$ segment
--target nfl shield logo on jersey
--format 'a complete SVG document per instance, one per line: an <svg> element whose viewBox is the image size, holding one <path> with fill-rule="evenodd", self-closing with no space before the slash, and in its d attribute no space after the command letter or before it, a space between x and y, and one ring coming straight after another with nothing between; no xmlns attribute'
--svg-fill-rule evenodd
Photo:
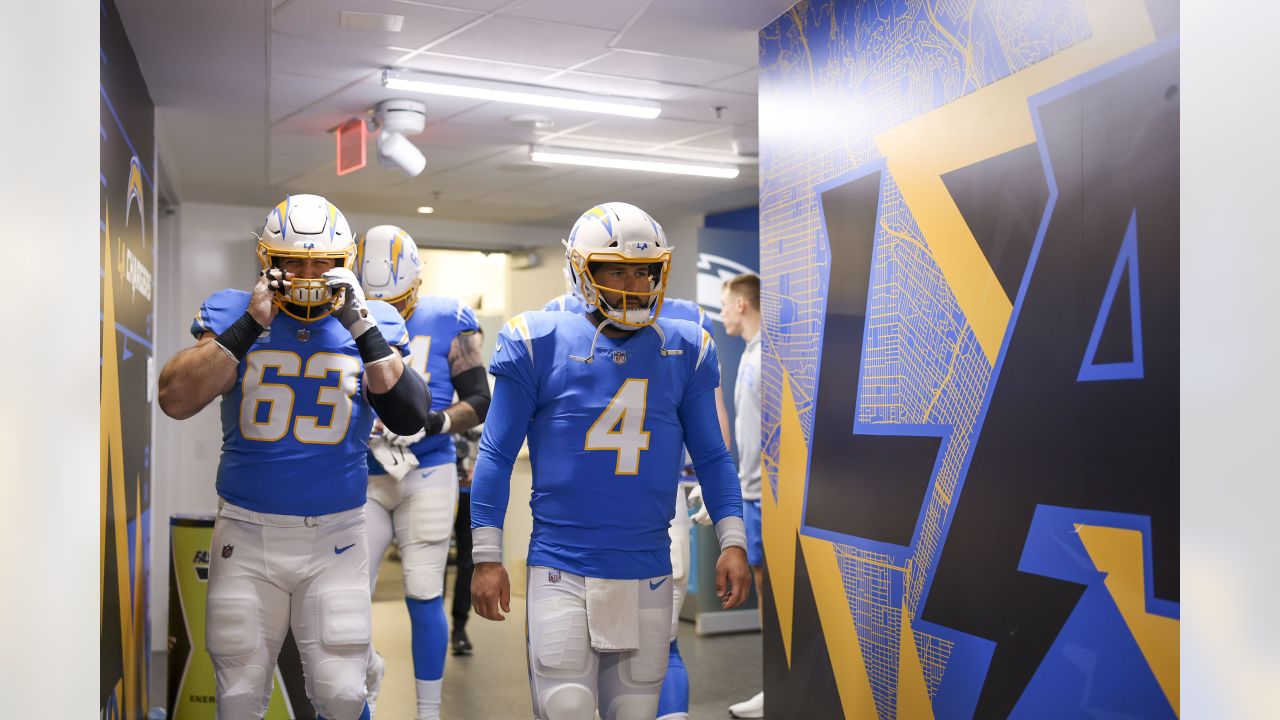
<svg viewBox="0 0 1280 720"><path fill-rule="evenodd" d="M234 546L230 544L227 544L222 547L221 556L224 558L230 558L232 555L234 550Z"/></svg>
<svg viewBox="0 0 1280 720"><path fill-rule="evenodd" d="M618 365L624 365L627 361L627 356L626 351L614 351L612 358L614 363Z"/></svg>
<svg viewBox="0 0 1280 720"><path fill-rule="evenodd" d="M548 573L548 583L559 583L561 579L561 572L557 569L550 569Z"/></svg>

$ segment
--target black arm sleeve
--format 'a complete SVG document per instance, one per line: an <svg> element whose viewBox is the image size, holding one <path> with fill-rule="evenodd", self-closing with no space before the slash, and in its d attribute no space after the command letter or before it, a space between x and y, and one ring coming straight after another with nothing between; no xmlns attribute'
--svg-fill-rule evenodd
<svg viewBox="0 0 1280 720"><path fill-rule="evenodd" d="M399 435L411 435L424 428L431 405L431 393L425 381L416 371L406 367L395 384L387 393L377 394L371 391L367 393L370 404L388 429Z"/></svg>
<svg viewBox="0 0 1280 720"><path fill-rule="evenodd" d="M461 402L465 402L473 408L477 415L479 423L484 423L491 400L491 391L488 383L487 372L482 366L476 366L452 377L452 382Z"/></svg>

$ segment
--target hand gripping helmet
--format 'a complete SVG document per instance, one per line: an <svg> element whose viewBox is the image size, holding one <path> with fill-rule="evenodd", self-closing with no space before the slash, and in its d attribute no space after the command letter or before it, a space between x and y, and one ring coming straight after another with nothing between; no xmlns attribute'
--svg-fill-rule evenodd
<svg viewBox="0 0 1280 720"><path fill-rule="evenodd" d="M565 244L567 269L575 293L591 311L599 310L615 326L634 329L652 324L659 315L667 283L671 251L661 226L640 208L622 202L611 202L592 207L576 221ZM629 292L602 285L592 276L593 268L600 263L623 263L648 265L650 269L650 286L648 292ZM610 306L601 291L623 296L621 307ZM639 299L639 308L628 309L627 298Z"/></svg>
<svg viewBox="0 0 1280 720"><path fill-rule="evenodd" d="M355 259L355 245L350 228L342 212L322 196L302 194L289 196L268 214L258 243L257 252L263 270L279 267L285 259L331 258L337 267L353 268ZM276 293L274 300L280 310L299 320L312 321L320 319L332 312L332 293L323 278L293 278L289 291Z"/></svg>
<svg viewBox="0 0 1280 720"><path fill-rule="evenodd" d="M381 300L392 304L407 301L400 313L407 319L417 304L421 265L417 246L409 234L401 228L391 225L379 225L366 231L357 241L356 262L355 271L361 282L366 297Z"/></svg>

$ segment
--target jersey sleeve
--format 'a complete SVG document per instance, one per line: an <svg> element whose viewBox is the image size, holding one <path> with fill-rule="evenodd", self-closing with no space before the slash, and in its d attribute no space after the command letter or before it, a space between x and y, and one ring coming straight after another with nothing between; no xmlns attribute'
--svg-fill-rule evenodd
<svg viewBox="0 0 1280 720"><path fill-rule="evenodd" d="M532 392L536 387L535 361L533 340L528 315L522 313L509 320L499 334L490 366L490 373L497 377L508 378L524 386Z"/></svg>
<svg viewBox="0 0 1280 720"><path fill-rule="evenodd" d="M388 345L398 350L402 358L408 358L410 354L409 342L410 338L403 318L397 310L388 303L374 300L368 303L369 310L374 317L382 334Z"/></svg>
<svg viewBox="0 0 1280 720"><path fill-rule="evenodd" d="M692 375L690 380L686 387L684 397L691 398L720 386L720 369L716 344L707 330L699 328L698 332L697 349L691 353L694 357Z"/></svg>
<svg viewBox="0 0 1280 720"><path fill-rule="evenodd" d="M487 527L502 529L510 492L510 480L514 463L527 434L530 422L536 410L536 401L530 389L509 377L499 376L493 392L492 414L485 422L473 475L471 502L472 528Z"/></svg>
<svg viewBox="0 0 1280 720"><path fill-rule="evenodd" d="M687 395L678 408L678 414L684 429L685 444L692 459L699 482L703 489L703 499L711 518L717 525L725 518L742 516L741 490L736 469L720 431L714 398L711 394L703 392L696 395Z"/></svg>
<svg viewBox="0 0 1280 720"><path fill-rule="evenodd" d="M556 311L564 311L564 300L565 296L561 295L554 298L547 302L542 309L549 312Z"/></svg>
<svg viewBox="0 0 1280 720"><path fill-rule="evenodd" d="M219 291L209 296L200 306L190 327L191 334L198 340L208 333L220 334L244 314L248 307L250 296L247 292L227 289Z"/></svg>

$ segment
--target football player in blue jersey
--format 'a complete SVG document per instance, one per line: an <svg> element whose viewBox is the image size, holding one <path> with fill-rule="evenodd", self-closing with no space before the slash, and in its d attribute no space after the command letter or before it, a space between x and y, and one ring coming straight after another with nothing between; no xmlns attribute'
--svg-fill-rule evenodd
<svg viewBox="0 0 1280 720"><path fill-rule="evenodd" d="M678 645L678 630L681 607L688 591L691 562L690 533L691 523L688 511L690 505L700 502L701 492L694 478L687 482L689 475L685 472L677 486L674 518L670 525L673 603L668 666L661 690L657 720L687 720L690 702L689 679ZM697 303L679 298L664 298L661 310L662 318L694 321L708 333L713 332L712 320ZM584 303L572 291L552 299L544 307L544 311L555 311L590 314ZM730 441L728 415L720 386L715 389L716 412L723 439L727 447ZM699 510L699 516L707 514L704 508Z"/></svg>
<svg viewBox="0 0 1280 720"><path fill-rule="evenodd" d="M225 290L214 293L201 306L191 329L198 342L171 358L158 379L162 411L176 419L190 418L220 395L224 443L217 478L219 509L213 536L207 600L206 644L216 672L218 719L263 718L271 696L276 659L287 630L292 629L301 655L307 693L319 714L332 720L367 718L365 678L370 639L369 559L364 518L367 443L375 412L395 433L412 434L426 425L431 393L422 378L406 369L400 357L408 352L408 336L401 316L389 304L366 300L354 274L355 244L343 213L321 196L295 194L268 214L257 248L263 271L251 292Z"/></svg>
<svg viewBox="0 0 1280 720"><path fill-rule="evenodd" d="M480 616L499 621L510 608L510 583L502 561L502 529L513 462L527 435L533 474L533 529L527 561L527 607L530 678L534 713L545 720L591 720L598 709L603 719L655 717L668 660L673 598L668 530L685 446L692 456L721 545L716 586L726 608L745 601L750 581L736 472L718 427L713 390L719 383L718 361L711 335L692 322L660 317L671 253L661 227L639 208L620 202L593 207L576 222L565 245L575 288L590 313L532 312L516 316L501 330L490 370L497 380L476 466L472 494L474 560L473 605Z"/></svg>
<svg viewBox="0 0 1280 720"><path fill-rule="evenodd" d="M357 242L358 273L366 296L390 303L404 318L410 340L410 366L428 380L434 401L425 428L407 437L385 430L371 440L371 448L383 443L409 450L417 464L402 475L391 474L370 454L368 496L365 512L372 561L371 584L376 581L377 567L393 536L399 545L406 598L411 624L411 641L419 720L439 720L444 662L450 637L443 601L444 576L459 492L456 450L451 432L463 432L483 422L490 402L490 389L480 350L479 325L473 310L455 298L419 295L421 268L418 249L410 235L398 226L382 225L369 229ZM372 652L367 680L371 705L375 703L384 668L382 656Z"/></svg>

